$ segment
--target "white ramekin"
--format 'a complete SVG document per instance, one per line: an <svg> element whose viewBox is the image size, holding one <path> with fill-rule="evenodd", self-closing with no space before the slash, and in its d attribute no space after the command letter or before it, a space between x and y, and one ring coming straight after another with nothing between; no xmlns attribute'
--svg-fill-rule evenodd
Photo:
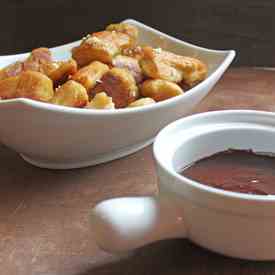
<svg viewBox="0 0 275 275"><path fill-rule="evenodd" d="M275 196L271 195L265 196L244 194L221 190L201 184L176 173L184 166L204 157L229 148L238 149L251 149L256 152L267 153L275 153L275 114L266 112L237 110L235 111L219 111L200 114L181 119L167 126L159 133L154 144L154 153L159 181L159 193L156 197L117 198L101 202L93 209L91 218L93 230L99 246L112 252L132 249L157 240L179 237L187 238L201 246L228 256L257 260L268 260L275 259Z"/></svg>

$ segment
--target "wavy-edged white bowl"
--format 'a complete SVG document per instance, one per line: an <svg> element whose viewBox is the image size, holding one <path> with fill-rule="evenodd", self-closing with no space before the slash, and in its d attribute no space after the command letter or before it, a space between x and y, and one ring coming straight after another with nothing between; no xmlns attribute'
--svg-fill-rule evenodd
<svg viewBox="0 0 275 275"><path fill-rule="evenodd" d="M28 162L39 167L57 169L66 169L84 167L109 161L133 153L150 144L160 129L169 123L188 114L209 92L221 77L232 61L235 55L235 50L219 51L202 48L179 40L158 31L132 19L124 20L137 27L140 33L139 43L171 50L176 53L196 57L205 62L209 68L209 74L206 80L190 90L186 94L149 106L138 108L111 110L97 110L81 109L59 106L23 98L0 101L0 139L2 143L19 153ZM80 40L72 43L50 49L55 59L62 60L70 57L70 50L80 44ZM25 58L29 53L0 57L0 68L17 60Z"/></svg>

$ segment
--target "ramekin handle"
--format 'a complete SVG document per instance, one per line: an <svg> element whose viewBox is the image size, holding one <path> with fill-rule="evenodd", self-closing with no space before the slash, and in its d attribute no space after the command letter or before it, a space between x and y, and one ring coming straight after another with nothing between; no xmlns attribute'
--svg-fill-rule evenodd
<svg viewBox="0 0 275 275"><path fill-rule="evenodd" d="M186 235L186 231L182 217L183 211L177 204L167 198L153 197L126 197L124 198L117 198L104 201L94 207L91 214L91 219L92 229L98 246L105 250L113 253L126 251L137 248L161 239L177 238L179 237L184 238Z"/></svg>

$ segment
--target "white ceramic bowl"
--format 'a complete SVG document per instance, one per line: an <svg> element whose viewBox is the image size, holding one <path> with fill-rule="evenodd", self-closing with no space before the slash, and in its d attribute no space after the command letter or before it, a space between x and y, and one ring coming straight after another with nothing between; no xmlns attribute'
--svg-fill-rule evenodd
<svg viewBox="0 0 275 275"><path fill-rule="evenodd" d="M159 195L155 197L119 198L108 200L100 203L93 209L91 218L93 230L98 244L103 248L112 252L122 251L132 249L157 240L171 238L184 237L206 248L229 256L247 259L260 260L275 260L275 195L264 196L244 194L221 190L201 184L182 176L177 173L181 168L202 158L230 148L237 149L251 149L256 152L267 152L275 154L275 114L266 112L252 111L218 111L196 115L181 119L164 128L157 137L154 146L154 153L159 181Z"/></svg>
<svg viewBox="0 0 275 275"><path fill-rule="evenodd" d="M176 53L201 58L209 67L209 75L207 79L189 91L184 95L161 102L155 105L138 108L114 110L98 110L80 109L58 106L26 99L13 99L0 102L0 139L2 143L18 152L25 160L40 167L59 169L77 168L97 164L118 158L134 152L151 143L160 129L169 123L188 114L208 93L220 78L232 61L235 55L235 51L218 51L201 48L176 39L133 20L125 21L136 26L140 32L140 43L171 50ZM69 58L71 47L79 45L80 41L50 49L57 60ZM0 66L2 67L12 62L25 58L27 54L0 57Z"/></svg>

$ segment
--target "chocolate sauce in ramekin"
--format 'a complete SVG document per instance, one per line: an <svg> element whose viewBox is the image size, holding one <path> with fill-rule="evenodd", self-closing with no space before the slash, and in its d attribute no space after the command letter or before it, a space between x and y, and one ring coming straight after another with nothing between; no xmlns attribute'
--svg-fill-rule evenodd
<svg viewBox="0 0 275 275"><path fill-rule="evenodd" d="M275 157L267 154L257 154L250 150L236 150L230 149L199 160L185 168L179 173L202 184L229 191L251 194L262 195L275 195Z"/></svg>

